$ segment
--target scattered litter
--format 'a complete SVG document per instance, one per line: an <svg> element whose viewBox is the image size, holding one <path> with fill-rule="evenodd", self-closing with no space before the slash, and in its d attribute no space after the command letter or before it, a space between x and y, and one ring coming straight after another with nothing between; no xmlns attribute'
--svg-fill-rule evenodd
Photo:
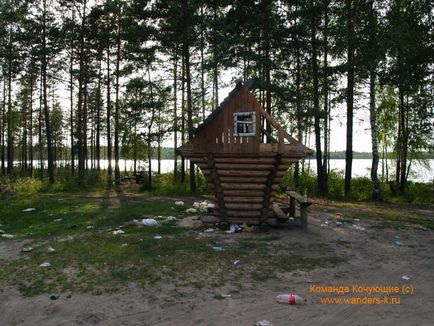
<svg viewBox="0 0 434 326"><path fill-rule="evenodd" d="M402 280L407 281L409 281L411 278L408 276L404 275L403 277L402 275Z"/></svg>
<svg viewBox="0 0 434 326"><path fill-rule="evenodd" d="M213 250L219 252L221 252L225 250L224 248L217 246L212 247Z"/></svg>
<svg viewBox="0 0 434 326"><path fill-rule="evenodd" d="M404 242L399 239L395 239L394 242L397 246L404 246Z"/></svg>
<svg viewBox="0 0 434 326"><path fill-rule="evenodd" d="M322 227L328 227L328 225L323 223L324 224L319 225Z"/></svg>
<svg viewBox="0 0 434 326"><path fill-rule="evenodd" d="M56 248L55 250L52 246L50 246L47 248L47 252L52 253L56 252Z"/></svg>
<svg viewBox="0 0 434 326"><path fill-rule="evenodd" d="M183 206L184 204L184 202L182 201L176 201L175 204L175 206Z"/></svg>
<svg viewBox="0 0 434 326"><path fill-rule="evenodd" d="M116 235L122 234L126 233L122 230L115 230L114 232L113 230L113 235Z"/></svg>
<svg viewBox="0 0 434 326"><path fill-rule="evenodd" d="M154 236L154 239L158 239L156 240L162 239L162 236L158 235Z"/></svg>
<svg viewBox="0 0 434 326"><path fill-rule="evenodd" d="M197 209L193 208L188 208L185 212L190 214L194 214L197 213Z"/></svg>
<svg viewBox="0 0 434 326"><path fill-rule="evenodd" d="M14 238L14 235L10 234L5 234L7 233L0 235L4 238L8 238L9 239Z"/></svg>
<svg viewBox="0 0 434 326"><path fill-rule="evenodd" d="M60 298L60 294L56 293L50 295L50 300L56 300Z"/></svg>
<svg viewBox="0 0 434 326"><path fill-rule="evenodd" d="M231 298L231 294L221 294L220 296L223 298Z"/></svg>
<svg viewBox="0 0 434 326"><path fill-rule="evenodd" d="M22 252L30 252L34 249L31 247L24 247L23 249L22 247Z"/></svg>
<svg viewBox="0 0 434 326"><path fill-rule="evenodd" d="M59 222L63 220L64 219L59 218L52 221L55 222Z"/></svg>
<svg viewBox="0 0 434 326"><path fill-rule="evenodd" d="M139 226L143 226L143 225L142 221L135 219L134 218L132 222L136 225Z"/></svg>
<svg viewBox="0 0 434 326"><path fill-rule="evenodd" d="M362 231L366 230L367 229L357 224L355 224L354 223L353 228L357 230Z"/></svg>
<svg viewBox="0 0 434 326"><path fill-rule="evenodd" d="M157 226L158 224L158 223L155 219L151 218L147 218L142 220L142 224L146 226Z"/></svg>
<svg viewBox="0 0 434 326"><path fill-rule="evenodd" d="M88 228L86 229L93 229L95 227L90 225L86 227Z"/></svg>
<svg viewBox="0 0 434 326"><path fill-rule="evenodd" d="M429 231L431 230L423 226L419 225L418 225L416 226L415 227L415 228L425 231Z"/></svg>
<svg viewBox="0 0 434 326"><path fill-rule="evenodd" d="M295 305L306 303L307 300L302 297L298 295L292 294L284 294L276 296L276 299L278 303L286 304Z"/></svg>
<svg viewBox="0 0 434 326"><path fill-rule="evenodd" d="M35 208L29 208L21 210L24 212L29 212L34 211L37 209Z"/></svg>
<svg viewBox="0 0 434 326"><path fill-rule="evenodd" d="M253 227L249 227L246 223L243 223L242 227L242 231L245 232L251 232L253 231Z"/></svg>
<svg viewBox="0 0 434 326"><path fill-rule="evenodd" d="M178 219L174 216L169 216L166 218L166 222L176 221Z"/></svg>
<svg viewBox="0 0 434 326"><path fill-rule="evenodd" d="M125 247L129 245L127 243L123 243L121 246L121 247Z"/></svg>
<svg viewBox="0 0 434 326"><path fill-rule="evenodd" d="M336 221L335 225L336 223L336 226L341 226L343 223L339 221Z"/></svg>
<svg viewBox="0 0 434 326"><path fill-rule="evenodd" d="M214 229L213 228L209 228L203 231L205 233L209 233L214 232Z"/></svg>
<svg viewBox="0 0 434 326"><path fill-rule="evenodd" d="M240 232L244 229L242 227L237 224L230 224L230 228L229 231L233 231L230 233L236 232Z"/></svg>
<svg viewBox="0 0 434 326"><path fill-rule="evenodd" d="M240 261L241 260L237 260L233 262L233 265L237 265Z"/></svg>
<svg viewBox="0 0 434 326"><path fill-rule="evenodd" d="M353 221L360 222L360 219L358 218L354 218Z"/></svg>
<svg viewBox="0 0 434 326"><path fill-rule="evenodd" d="M49 267L52 265L48 262L45 262L39 265L41 267Z"/></svg>
<svg viewBox="0 0 434 326"><path fill-rule="evenodd" d="M204 201L200 202L194 202L193 204L193 208L188 209L193 209L197 210L193 213L200 212L205 212L205 214L208 210L208 208L213 208L215 207L214 204L208 203L207 201Z"/></svg>
<svg viewBox="0 0 434 326"><path fill-rule="evenodd" d="M255 326L273 326L273 325L270 321L266 320L259 320L261 321L257 321L255 324Z"/></svg>

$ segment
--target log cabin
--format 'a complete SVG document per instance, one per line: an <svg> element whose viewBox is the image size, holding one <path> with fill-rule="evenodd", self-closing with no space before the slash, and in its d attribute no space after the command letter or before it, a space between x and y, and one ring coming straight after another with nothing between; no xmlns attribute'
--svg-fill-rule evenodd
<svg viewBox="0 0 434 326"><path fill-rule="evenodd" d="M227 98L196 129L192 140L179 147L178 152L200 168L209 186L215 197L215 206L214 213L221 222L256 224L264 223L267 219L273 215L273 202L281 180L291 164L310 155L312 151L288 134L264 109L252 93L247 85L238 82Z"/></svg>

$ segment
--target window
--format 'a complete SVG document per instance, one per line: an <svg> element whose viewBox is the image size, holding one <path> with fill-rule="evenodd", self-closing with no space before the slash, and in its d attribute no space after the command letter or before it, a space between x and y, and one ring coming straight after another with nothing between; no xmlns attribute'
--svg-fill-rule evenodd
<svg viewBox="0 0 434 326"><path fill-rule="evenodd" d="M256 132L256 123L255 112L237 112L233 114L234 116L234 136L254 136Z"/></svg>

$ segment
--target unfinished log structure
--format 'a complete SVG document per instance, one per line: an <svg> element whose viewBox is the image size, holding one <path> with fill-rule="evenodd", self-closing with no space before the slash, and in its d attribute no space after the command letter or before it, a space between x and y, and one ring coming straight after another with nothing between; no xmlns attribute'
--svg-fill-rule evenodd
<svg viewBox="0 0 434 326"><path fill-rule="evenodd" d="M180 154L198 166L202 171L215 197L216 205L215 214L223 222L257 224L264 222L273 214L273 202L281 180L290 165L311 154L311 150L292 137L265 111L246 85L238 83L236 87L214 112L195 130L193 139L183 145L179 149ZM266 143L261 141L267 139Z"/></svg>

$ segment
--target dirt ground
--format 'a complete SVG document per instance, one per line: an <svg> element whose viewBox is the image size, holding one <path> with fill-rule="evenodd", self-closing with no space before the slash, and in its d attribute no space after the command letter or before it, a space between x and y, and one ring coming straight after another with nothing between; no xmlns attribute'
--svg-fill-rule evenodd
<svg viewBox="0 0 434 326"><path fill-rule="evenodd" d="M94 295L76 293L69 297L62 296L56 301L50 301L47 294L34 297L22 297L14 287L0 288L0 325L182 325L253 325L260 320L268 320L274 325L417 325L424 326L434 325L434 280L433 276L434 262L434 232L416 224L402 228L381 225L381 219L374 218L379 210L388 209L389 205L370 205L364 208L332 202L317 202L310 209L308 230L304 231L298 228L271 230L269 234L278 236L278 242L286 244L304 244L303 254L316 252L319 246L324 246L329 253L341 258L345 261L332 267L280 274L278 278L260 282L240 284L235 280L218 289L206 287L200 289L191 287L177 288L173 285L163 284L141 288L133 284L117 293ZM342 294L328 294L309 291L312 286L330 286L398 286L409 285L415 293L394 295L400 298L400 304L326 304L319 302L322 297L342 297ZM283 305L275 302L276 294L295 293L308 299L305 305ZM405 206L404 210L410 215L430 220L434 219L434 207L410 208ZM23 245L10 241L1 243L0 253L11 258ZM343 297L383 297L383 294L348 294ZM231 242L240 237L254 237L252 233L227 235ZM216 293L232 295L220 301L215 298ZM400 240L404 245L396 245L395 240ZM407 281L401 279L404 275L411 278ZM342 226L335 222L344 220ZM243 266L241 260L236 266ZM351 217L351 224L346 222ZM401 207L390 205L395 209Z"/></svg>

